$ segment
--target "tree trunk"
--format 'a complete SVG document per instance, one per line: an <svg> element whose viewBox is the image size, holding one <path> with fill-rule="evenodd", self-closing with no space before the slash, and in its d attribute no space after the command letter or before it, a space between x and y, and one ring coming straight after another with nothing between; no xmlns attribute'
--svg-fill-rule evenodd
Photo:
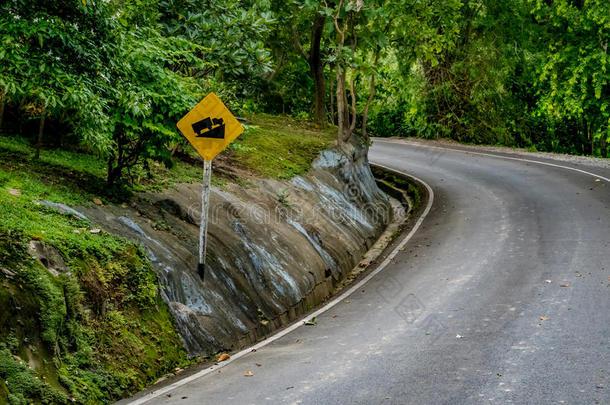
<svg viewBox="0 0 610 405"><path fill-rule="evenodd" d="M117 166L115 167L114 168L115 156L111 155L108 159L107 179L107 183L110 188L113 187L116 182L121 176L122 169L120 166L120 162L117 162Z"/></svg>
<svg viewBox="0 0 610 405"><path fill-rule="evenodd" d="M295 29L292 29L295 46L299 52L308 63L314 84L315 91L313 104L315 113L314 117L314 121L317 126L321 128L325 128L327 123L326 112L326 91L324 69L324 65L321 52L321 42L327 15L316 13L313 21L309 54L303 49L299 41L298 34Z"/></svg>
<svg viewBox="0 0 610 405"><path fill-rule="evenodd" d="M334 72L334 68L331 68L330 73L330 79L331 77L330 84L330 120L333 125L336 123L335 112L335 106L334 104L335 98L333 94L334 90L334 84L333 86L334 80L333 81Z"/></svg>
<svg viewBox="0 0 610 405"><path fill-rule="evenodd" d="M338 136L340 142L348 142L352 133L351 129L349 108L347 100L346 83L346 75L345 68L337 67L336 73L337 87L336 91L337 103Z"/></svg>
<svg viewBox="0 0 610 405"><path fill-rule="evenodd" d="M362 138L366 141L370 140L367 133L367 126L368 114L370 106L374 98L375 94L375 82L376 76L373 72L370 79L370 90L369 97L363 111L362 124ZM375 63L375 68L377 67L377 63Z"/></svg>
<svg viewBox="0 0 610 405"><path fill-rule="evenodd" d="M311 41L309 64L314 82L315 90L314 102L315 108L315 123L321 128L325 128L327 123L326 110L326 94L324 68L321 52L321 40L326 20L326 15L317 13L313 23Z"/></svg>
<svg viewBox="0 0 610 405"><path fill-rule="evenodd" d="M369 141L369 137L367 133L367 125L368 115L369 109L371 104L374 99L375 94L376 76L376 72L379 64L379 60L381 52L381 48L378 46L375 56L374 60L373 69L370 80L370 88L369 97L363 111L362 134L362 138L367 142ZM392 24L392 20L390 19L387 24L384 30L384 36L388 33L390 29Z"/></svg>
<svg viewBox="0 0 610 405"><path fill-rule="evenodd" d="M0 133L2 133L3 116L5 107L5 93L4 88L0 93Z"/></svg>
<svg viewBox="0 0 610 405"><path fill-rule="evenodd" d="M43 105L42 110L40 121L39 130L36 147L35 158L37 161L40 157L40 151L42 146L42 142L44 129L46 114L46 105L47 104Z"/></svg>
<svg viewBox="0 0 610 405"><path fill-rule="evenodd" d="M603 132L600 139L600 143L601 155L603 158L607 158L608 156L608 152L607 135L604 133Z"/></svg>

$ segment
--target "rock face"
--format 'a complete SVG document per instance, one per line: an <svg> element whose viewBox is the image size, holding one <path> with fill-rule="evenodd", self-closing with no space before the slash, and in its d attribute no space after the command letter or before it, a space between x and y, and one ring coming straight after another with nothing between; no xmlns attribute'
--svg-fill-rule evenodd
<svg viewBox="0 0 610 405"><path fill-rule="evenodd" d="M163 297L169 305L186 348L191 355L207 355L246 346L294 319L328 297L336 285L353 267L381 233L392 216L388 198L377 186L369 168L364 150L350 147L347 151L335 148L323 152L314 163L308 174L284 182L266 179L248 179L253 185L243 186L232 184L222 189L212 188L206 275L203 283L197 272L201 184L182 184L161 194L142 194L131 207L111 206L84 208L82 213L105 230L142 244L158 275Z"/></svg>

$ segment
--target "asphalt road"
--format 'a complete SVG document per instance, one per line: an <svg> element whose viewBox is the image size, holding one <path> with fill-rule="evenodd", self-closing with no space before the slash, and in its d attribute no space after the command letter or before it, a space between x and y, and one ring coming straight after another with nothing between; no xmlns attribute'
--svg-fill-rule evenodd
<svg viewBox="0 0 610 405"><path fill-rule="evenodd" d="M317 326L304 326L204 376L148 399L149 404L474 404L498 403L539 404L610 404L610 184L607 180L563 168L459 151L376 141L369 156L372 161L419 177L434 189L434 198L430 211L419 229L388 266L363 287L317 318ZM551 164L566 165L610 179L610 170L548 160Z"/></svg>

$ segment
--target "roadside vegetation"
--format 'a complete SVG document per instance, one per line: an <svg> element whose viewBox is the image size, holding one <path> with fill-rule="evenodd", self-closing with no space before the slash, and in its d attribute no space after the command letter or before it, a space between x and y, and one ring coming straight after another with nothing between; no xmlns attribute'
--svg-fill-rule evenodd
<svg viewBox="0 0 610 405"><path fill-rule="evenodd" d="M211 90L245 121L246 132L215 161L214 185L222 187L231 182L250 188L249 177L287 179L306 172L320 151L332 144L368 147L371 136L413 136L427 138L449 138L462 142L514 146L537 150L606 157L610 148L610 3L604 0L478 0L474 1L356 0L153 0L7 0L0 3L0 401L14 404L75 402L106 403L150 384L161 375L189 363L157 286L155 274L140 247L97 229L74 214L61 213L48 202L74 206L128 202L135 192L157 192L181 182L200 182L201 162L178 132L175 123ZM55 275L31 255L32 244L56 253L64 263ZM277 198L287 205L285 194Z"/></svg>
<svg viewBox="0 0 610 405"><path fill-rule="evenodd" d="M149 160L133 167L129 187L108 189L105 177L105 163L85 151L45 148L38 159L33 159L36 151L24 137L0 137L0 302L0 382L0 403L7 401L12 404L49 403L107 403L146 387L162 376L191 363L176 332L169 309L160 297L156 277L147 258L137 245L97 229L90 223L70 213L62 213L46 204L50 202L76 207L107 203L129 203L133 193L141 191L159 191L180 182L201 182L201 163L189 150L180 150L171 169ZM316 131L310 123L300 120L248 115L245 134L225 153L220 172L215 174L215 184L220 187L233 180L229 168L238 167L250 177L264 176L283 180L306 172L317 154L334 140L333 133ZM31 255L30 243L38 243L57 252L64 264L54 275Z"/></svg>

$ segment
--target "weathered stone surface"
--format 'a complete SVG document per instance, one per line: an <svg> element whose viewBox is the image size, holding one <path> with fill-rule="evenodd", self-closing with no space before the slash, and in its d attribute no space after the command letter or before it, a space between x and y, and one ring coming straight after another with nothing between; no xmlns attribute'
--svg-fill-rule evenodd
<svg viewBox="0 0 610 405"><path fill-rule="evenodd" d="M55 276L59 276L62 273L67 271L67 267L60 253L54 248L48 244L35 240L29 242L29 253L37 260L51 273Z"/></svg>
<svg viewBox="0 0 610 405"><path fill-rule="evenodd" d="M91 207L82 209L86 216L106 231L118 234L142 244L158 275L163 297L169 304L185 346L191 355L207 355L248 345L292 321L328 297L335 287L358 262L391 220L392 211L386 195L377 188L363 150L349 147L342 151L335 149L323 152L307 175L295 177L290 182L265 179L247 179L256 186L244 188L233 183L223 190L212 188L206 277L202 283L197 273L198 242L201 184L183 184L159 194L142 194L136 207L118 206Z"/></svg>

